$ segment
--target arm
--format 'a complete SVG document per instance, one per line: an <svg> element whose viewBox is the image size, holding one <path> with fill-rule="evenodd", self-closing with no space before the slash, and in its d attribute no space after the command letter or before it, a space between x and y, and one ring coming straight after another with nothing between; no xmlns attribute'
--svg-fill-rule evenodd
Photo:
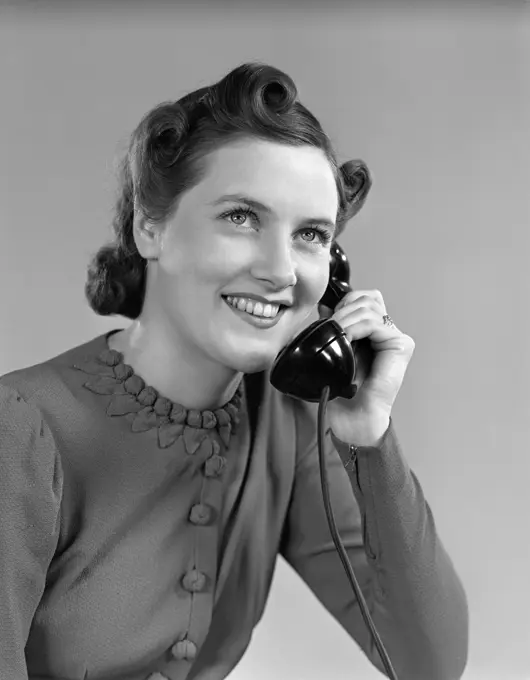
<svg viewBox="0 0 530 680"><path fill-rule="evenodd" d="M468 636L468 616L466 595L452 564L437 534L433 517L418 481L403 457L391 423L378 447L358 447L356 463L350 473L343 467L349 458L349 448L327 432L325 443L330 496L338 530L375 624L400 680L457 680L462 676L467 660ZM333 542L323 506L317 445L313 444L298 462L282 548L282 554L309 586L320 601L360 646L373 665L385 673L378 652L365 625Z"/></svg>
<svg viewBox="0 0 530 680"><path fill-rule="evenodd" d="M32 620L44 590L47 570L56 548L59 532L60 506L62 490L62 472L52 435L36 408L27 404L16 391L0 384L0 677L12 680L28 680L24 651Z"/></svg>

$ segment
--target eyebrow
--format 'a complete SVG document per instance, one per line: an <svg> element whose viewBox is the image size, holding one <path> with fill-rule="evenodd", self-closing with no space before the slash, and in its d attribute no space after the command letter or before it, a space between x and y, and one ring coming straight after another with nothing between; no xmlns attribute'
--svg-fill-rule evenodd
<svg viewBox="0 0 530 680"><path fill-rule="evenodd" d="M211 205L215 206L227 202L237 202L246 204L253 208L254 208L268 214L273 214L274 212L270 207L250 197L240 194L226 194L214 201ZM337 226L335 221L330 220L327 218L304 218L301 222L307 225L323 225L327 226L333 230L336 230Z"/></svg>

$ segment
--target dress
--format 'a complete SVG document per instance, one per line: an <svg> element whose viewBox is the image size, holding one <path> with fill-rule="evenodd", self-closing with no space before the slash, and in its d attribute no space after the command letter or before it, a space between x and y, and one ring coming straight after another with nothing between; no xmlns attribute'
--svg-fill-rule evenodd
<svg viewBox="0 0 530 680"><path fill-rule="evenodd" d="M188 410L158 394L123 362L123 355L107 346L110 332L36 365L0 377L0 680L222 680L238 664L264 611L278 554L287 560L378 669L382 668L331 538L321 498L317 437L317 405L289 398L271 387L268 372L245 376L231 402L215 412ZM344 469L348 447L326 432L325 442L330 494L339 531L377 627L400 679L456 680L465 670L468 640L468 609L463 586L442 544L420 486L402 454L392 422L380 448L360 447L353 472Z"/></svg>

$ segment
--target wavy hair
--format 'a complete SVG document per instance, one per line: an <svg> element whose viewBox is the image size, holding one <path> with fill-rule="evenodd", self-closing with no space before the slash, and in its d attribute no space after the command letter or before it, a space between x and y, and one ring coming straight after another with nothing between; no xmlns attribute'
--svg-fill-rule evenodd
<svg viewBox="0 0 530 680"><path fill-rule="evenodd" d="M341 233L345 225L362 207L371 186L370 174L364 162L355 159L339 166L330 140L315 117L299 100L296 86L289 76L274 67L257 63L246 63L236 68L215 84L197 90L174 102L162 103L147 113L133 132L119 171L119 192L112 224L114 239L99 249L89 264L85 294L92 309L99 315L121 315L133 320L140 315L144 301L146 281L146 262L137 250L133 234L134 211L139 210L148 219L155 223L162 222L173 214L182 193L199 183L208 168L204 160L207 154L236 139L252 137L293 146L309 145L321 149L329 160L335 176L339 200L337 236Z"/></svg>

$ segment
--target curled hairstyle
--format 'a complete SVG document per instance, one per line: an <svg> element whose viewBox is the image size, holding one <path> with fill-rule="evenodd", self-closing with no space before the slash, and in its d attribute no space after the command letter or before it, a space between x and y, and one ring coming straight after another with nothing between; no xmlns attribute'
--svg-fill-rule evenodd
<svg viewBox="0 0 530 680"><path fill-rule="evenodd" d="M120 189L112 224L114 235L112 242L100 248L89 265L85 293L91 308L99 315L121 315L133 320L140 315L144 300L146 281L146 262L137 250L133 234L134 215L137 210L153 223L162 222L174 213L180 195L200 182L206 171L205 155L238 138L252 137L293 146L309 145L321 149L329 160L335 176L339 200L337 219L337 236L363 205L371 185L368 169L362 161L348 161L339 167L330 141L316 118L297 100L297 89L291 77L274 67L249 62L236 68L217 83L197 90L176 101L160 104L146 114L132 134L128 150L120 166Z"/></svg>

